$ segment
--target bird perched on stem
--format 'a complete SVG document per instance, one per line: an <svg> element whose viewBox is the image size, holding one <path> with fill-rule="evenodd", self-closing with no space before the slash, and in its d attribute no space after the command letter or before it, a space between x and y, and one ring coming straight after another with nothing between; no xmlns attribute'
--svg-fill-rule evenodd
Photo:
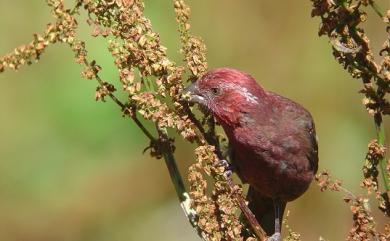
<svg viewBox="0 0 390 241"><path fill-rule="evenodd" d="M286 203L299 197L307 190L318 168L318 150L314 124L310 113L300 105L286 98L272 92L264 90L251 76L243 72L229 68L221 68L210 71L186 89L190 96L189 101L197 103L207 108L223 128L228 138L231 149L234 168L242 181L249 184L248 199L250 208L265 231L276 240L280 240L280 227Z"/></svg>

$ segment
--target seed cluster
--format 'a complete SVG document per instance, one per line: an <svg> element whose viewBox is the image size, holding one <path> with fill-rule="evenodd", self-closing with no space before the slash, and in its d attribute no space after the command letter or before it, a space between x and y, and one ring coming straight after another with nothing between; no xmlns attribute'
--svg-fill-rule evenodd
<svg viewBox="0 0 390 241"><path fill-rule="evenodd" d="M234 187L234 190L230 190L230 187L227 183L224 174L226 170L224 166L220 164L220 160L216 157L214 146L207 145L198 147L195 151L197 158L197 162L190 167L189 180L191 184L190 189L190 193L192 194L194 207L199 215L199 227L205 231L209 240L245 240L241 236L243 225L238 218L239 210L236 203L235 203L233 195L242 195L242 189L238 186ZM211 196L207 195L207 180L203 174L203 173L209 176L213 176L216 178Z"/></svg>
<svg viewBox="0 0 390 241"><path fill-rule="evenodd" d="M390 234L386 228L383 233L376 230L376 224L374 218L370 209L369 199L365 197L361 196L357 196L347 189L342 185L341 181L337 180L332 180L330 173L326 171L322 171L321 173L317 174L315 179L320 187L321 191L331 190L332 191L341 192L345 195L343 199L345 203L349 204L352 215L353 222L352 227L349 231L347 238L348 241L353 241L357 240L366 241L372 240L372 238L376 238L377 240L386 241Z"/></svg>
<svg viewBox="0 0 390 241"><path fill-rule="evenodd" d="M181 43L181 49L185 66L180 66L169 59L166 48L162 44L158 33L153 30L152 23L144 14L145 3L141 0L76 0L72 9L66 8L63 0L47 0L47 4L51 7L55 21L48 24L43 34L35 34L32 43L17 48L12 52L0 58L0 72L9 69L17 70L23 65L38 61L48 46L58 43L64 43L74 52L76 62L82 66L81 76L86 79L97 81L95 100L104 102L109 97L121 108L122 115L132 119L150 140L150 146L146 148L156 158L170 158L175 150L174 139L168 136L168 129L174 130L188 141L198 143L195 152L198 161L190 167L188 176L192 210L186 210L186 214L195 211L196 228L201 237L208 240L243 240L241 234L244 226L239 219L240 213L234 197L243 195L240 187L227 185L223 167L218 167L220 153L219 140L215 131L215 120L206 114L199 122L192 112L190 107L181 102L181 92L185 83L196 80L207 71L206 48L201 38L190 34L190 9L183 0L173 0ZM114 59L114 63L118 71L118 82L103 80L100 76L103 67L93 60L87 50L86 42L78 38L76 32L79 26L76 19L83 8L88 13L86 22L92 27L91 36L107 38L107 49ZM140 117L155 124L158 136L154 136L140 121ZM180 173L173 173L175 182L182 182ZM122 100L115 95L120 91L126 94L126 99ZM176 172L171 163L168 167ZM182 192L179 198L186 196ZM249 234L249 241L254 239Z"/></svg>
<svg viewBox="0 0 390 241"><path fill-rule="evenodd" d="M365 96L363 103L371 115L380 114L388 115L390 110L390 104L386 97L390 92L390 71L389 66L390 62L389 49L389 39L386 39L382 49L379 51L383 58L381 63L377 63L374 58L373 51L370 45L370 41L361 25L368 20L364 7L374 4L374 1L364 0L365 1L355 0L342 1L320 0L312 0L313 6L312 16L317 16L321 18L321 25L319 31L320 36L324 35L328 37L333 47L333 54L337 61L350 73L353 78L361 79L363 83L363 88L361 91ZM388 16L383 16L382 20L388 24L390 15ZM390 31L390 26L387 26L386 32Z"/></svg>
<svg viewBox="0 0 390 241"><path fill-rule="evenodd" d="M194 151L197 160L189 169L188 177L191 211L195 213L195 222L189 219L204 240L255 240L247 223L240 220L240 211L238 207L238 197L242 198L242 188L237 185L229 185L231 177L226 175L225 166L221 165L222 151L220 145L220 138L215 131L215 120L206 113L198 120L189 107L181 102L181 92L186 82L193 82L207 71L206 48L201 38L190 33L190 9L184 0L173 0L181 43L184 66L180 66L169 59L166 48L161 43L159 34L153 30L152 23L144 14L145 5L143 0L76 0L73 8L66 8L63 0L46 0L55 20L47 25L42 34L33 34L33 40L28 44L18 47L12 52L0 58L0 73L7 69L18 70L21 66L31 64L39 60L48 46L59 43L67 45L75 55L75 61L82 66L81 76L86 79L97 81L95 96L96 101L105 101L108 97L119 106L124 117L131 118L150 140L149 153L156 158L172 156L175 149L174 139L168 135L168 130L174 130L185 139L191 142L196 142L197 146ZM368 19L364 7L372 6L386 24L390 21L390 11L386 14L381 14L373 0L311 0L313 4L312 16L321 17L320 34L328 37L332 46L334 58L355 78L362 80L363 87L360 92L364 94L363 103L369 114L373 116L378 130L378 139L370 142L363 169L364 179L361 184L370 193L375 193L382 211L390 216L390 192L388 188L381 192L377 180L380 172L383 172L385 186L390 183L390 161L384 162L385 150L382 134L382 116L390 114L389 96L390 92L390 26L386 29L388 36L382 48L379 52L382 57L381 63L375 61L369 39L360 25ZM376 231L374 219L369 208L368 198L356 196L342 186L341 181L332 181L328 172L321 172L316 178L322 191L328 190L341 191L346 194L344 201L350 205L353 218L353 226L348 235L348 240L369 240L374 237L381 241L390 240L390 225L386 225L383 232ZM91 36L106 38L108 51L113 57L118 73L118 83L102 79L99 74L104 69L90 57L85 42L75 35L79 26L77 20L82 9L88 13L87 22L91 27ZM158 136L154 136L142 123L140 117L155 124ZM300 235L292 231L287 225L288 235L286 240L300 240ZM122 100L115 96L118 91L125 93L126 98ZM243 231L249 233L244 239ZM180 182L180 173L175 173Z"/></svg>
<svg viewBox="0 0 390 241"><path fill-rule="evenodd" d="M350 73L353 78L361 80L363 87L360 91L364 96L362 101L369 114L373 117L377 131L377 139L370 141L363 168L364 177L361 186L367 190L368 194L375 194L379 207L386 215L390 217L390 172L385 157L383 116L390 115L390 104L389 100L390 90L390 10L383 14L374 0L311 0L313 4L312 16L321 18L321 24L319 30L319 36L327 36L332 46L333 54L336 60ZM354 225L349 234L348 240L369 240L370 236L378 237L385 235L375 231L373 218L369 214L368 209L363 207L369 203L366 198L352 198L351 207L353 215ZM367 7L372 8L386 25L387 38L379 51L380 61L375 60L369 37L366 34L362 24L368 20L366 12ZM330 187L326 173L317 178L322 191ZM383 182L383 191L380 190L378 178L380 171Z"/></svg>

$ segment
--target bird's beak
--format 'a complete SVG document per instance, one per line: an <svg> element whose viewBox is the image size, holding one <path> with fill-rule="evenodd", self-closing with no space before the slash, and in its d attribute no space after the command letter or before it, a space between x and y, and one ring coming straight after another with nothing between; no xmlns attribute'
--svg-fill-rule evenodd
<svg viewBox="0 0 390 241"><path fill-rule="evenodd" d="M195 103L203 105L207 104L206 103L205 99L202 95L200 91L196 82L187 87L182 91L181 98L184 101L186 101L190 103Z"/></svg>

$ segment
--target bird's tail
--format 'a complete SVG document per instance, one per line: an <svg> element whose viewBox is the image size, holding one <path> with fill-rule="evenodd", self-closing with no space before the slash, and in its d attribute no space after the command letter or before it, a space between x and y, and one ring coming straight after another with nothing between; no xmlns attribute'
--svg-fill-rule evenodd
<svg viewBox="0 0 390 241"><path fill-rule="evenodd" d="M250 186L248 191L247 198L249 202L248 206L255 216L259 223L266 233L270 236L274 234L275 228L275 211L274 204L272 199L261 194ZM280 204L280 227L282 227L283 214L285 209L286 203L284 202Z"/></svg>

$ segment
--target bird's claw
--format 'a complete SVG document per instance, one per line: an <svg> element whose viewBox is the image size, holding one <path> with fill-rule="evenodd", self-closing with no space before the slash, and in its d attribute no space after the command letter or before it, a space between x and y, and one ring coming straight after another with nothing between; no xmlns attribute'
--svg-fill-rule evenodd
<svg viewBox="0 0 390 241"><path fill-rule="evenodd" d="M278 231L277 233L275 233L270 237L268 237L266 241L281 241L281 235Z"/></svg>
<svg viewBox="0 0 390 241"><path fill-rule="evenodd" d="M228 170L230 169L230 165L229 162L224 159L219 160L216 164L216 166L220 167L224 167L227 171Z"/></svg>
<svg viewBox="0 0 390 241"><path fill-rule="evenodd" d="M228 164L230 163L223 159L221 160L217 163L216 162L215 167L223 167L224 169L224 176L226 177L230 177L232 174L232 168L231 164Z"/></svg>

